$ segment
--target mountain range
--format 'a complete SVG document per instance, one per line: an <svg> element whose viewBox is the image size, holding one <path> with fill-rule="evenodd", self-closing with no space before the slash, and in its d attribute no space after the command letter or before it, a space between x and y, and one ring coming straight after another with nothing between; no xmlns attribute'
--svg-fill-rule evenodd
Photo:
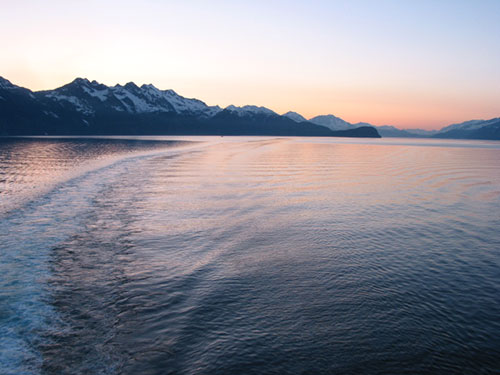
<svg viewBox="0 0 500 375"><path fill-rule="evenodd" d="M95 81L79 78L64 86L51 90L34 92L30 90L13 84L0 76L0 135L258 135L303 136L372 137L380 137L376 129L369 126L353 127L349 129L335 130L310 122L293 120L286 116L282 116L265 107L249 106L238 107L231 105L225 108L210 106L199 100L182 97L172 90L160 90L151 84L139 86L131 82L124 85L106 86Z"/></svg>
<svg viewBox="0 0 500 375"><path fill-rule="evenodd" d="M316 124L325 126L333 130L344 130L356 128L363 126L371 126L377 129L377 130L382 137L428 138L470 139L500 140L500 118L495 118L487 120L472 120L446 126L439 130L409 129L399 129L393 126L388 125L378 126L363 122L352 124L344 120L333 115L324 115L310 118L308 121ZM285 116L291 113L289 111Z"/></svg>
<svg viewBox="0 0 500 375"><path fill-rule="evenodd" d="M296 136L387 137L451 138L468 139L500 139L500 118L485 120L474 120L447 126L439 130L408 129L402 130L390 125L378 126L363 122L353 124L331 114L318 116L308 119L295 112L288 112L281 115L267 108L249 105L239 107L232 105L225 108L206 105L202 100L185 98L172 90L161 90L150 84L138 86L132 82L122 85L109 86L83 78L78 78L68 84L53 90L33 91L13 84L0 76L0 135L186 135L273 135Z"/></svg>

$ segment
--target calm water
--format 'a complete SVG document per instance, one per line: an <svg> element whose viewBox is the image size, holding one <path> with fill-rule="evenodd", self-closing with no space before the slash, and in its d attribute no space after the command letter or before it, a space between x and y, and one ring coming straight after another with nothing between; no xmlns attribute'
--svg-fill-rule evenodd
<svg viewBox="0 0 500 375"><path fill-rule="evenodd" d="M474 141L362 140L307 138L158 138L150 139L0 139L0 374L487 374L500 372L500 144Z"/></svg>

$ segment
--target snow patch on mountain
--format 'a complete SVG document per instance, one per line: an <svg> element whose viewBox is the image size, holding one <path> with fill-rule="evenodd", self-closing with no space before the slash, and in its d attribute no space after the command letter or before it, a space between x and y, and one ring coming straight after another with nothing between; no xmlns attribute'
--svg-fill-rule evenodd
<svg viewBox="0 0 500 375"><path fill-rule="evenodd" d="M86 115L90 115L94 114L94 110L85 103L76 97L75 96L71 96L55 93L57 92L53 91L46 94L45 97L59 102L64 101L69 103L73 105L77 111L82 113Z"/></svg>
<svg viewBox="0 0 500 375"><path fill-rule="evenodd" d="M354 126L348 122L344 120L333 115L329 114L330 115L325 115L317 116L313 118L309 119L309 121L315 124L319 125L324 126L332 130L345 130L354 128Z"/></svg>
<svg viewBox="0 0 500 375"><path fill-rule="evenodd" d="M83 91L84 91L89 95L97 98L101 101L104 102L108 97L109 91L108 89L100 90L93 89L86 86L82 86Z"/></svg>
<svg viewBox="0 0 500 375"><path fill-rule="evenodd" d="M117 85L112 88L113 95L122 103L122 105L126 108L127 112L134 113L148 113L155 112L159 110L157 106L152 105L142 98L141 98L131 91L137 91L130 85L128 84L124 86Z"/></svg>
<svg viewBox="0 0 500 375"><path fill-rule="evenodd" d="M240 117L252 115L260 115L275 116L279 116L275 112L265 107L252 105L248 105L240 107L234 106L235 105L230 105L225 109L227 110L237 114Z"/></svg>
<svg viewBox="0 0 500 375"><path fill-rule="evenodd" d="M86 116L93 116L97 117L101 114L108 115L113 112L146 113L163 113L180 114L189 118L207 119L214 116L223 110L218 106L208 106L201 100L183 97L172 90L161 90L150 84L145 84L139 87L132 82L123 85L109 86L83 78L76 78L73 82L53 90L39 91L34 93L27 89L15 85L0 76L0 87L3 91L0 99L1 103L11 98L11 93L25 98L30 97L35 100L42 99L41 105L50 109L43 114L57 118L59 111L65 116L70 115L68 110L74 110ZM332 130L346 130L364 126L372 126L379 130L381 135L405 137L416 136L424 137L437 136L442 133L452 130L469 131L475 131L489 125L497 123L500 119L496 118L488 120L473 120L447 126L438 131L431 131L420 129L401 129L391 126L375 126L371 124L362 122L353 124L333 115L327 115L317 116L307 120L298 113L290 111L281 115L298 123L307 121L314 124L324 126ZM224 109L240 117L265 116L273 116L280 117L277 113L265 107L250 105L240 107L231 105Z"/></svg>
<svg viewBox="0 0 500 375"><path fill-rule="evenodd" d="M305 122L307 121L303 116L296 112L291 111L284 113L282 116L286 117L294 121L299 123L301 122Z"/></svg>
<svg viewBox="0 0 500 375"><path fill-rule="evenodd" d="M486 120L473 120L462 122L463 123L452 124L442 128L439 132L444 132L452 130L476 130L495 122L499 120L500 118L492 118L494 119Z"/></svg>
<svg viewBox="0 0 500 375"><path fill-rule="evenodd" d="M219 106L208 107L203 101L196 99L192 99L183 97L179 95L173 90L167 90L163 91L160 91L165 99L172 105L177 113L182 113L184 114L189 113L198 115L203 114L210 118L222 110Z"/></svg>

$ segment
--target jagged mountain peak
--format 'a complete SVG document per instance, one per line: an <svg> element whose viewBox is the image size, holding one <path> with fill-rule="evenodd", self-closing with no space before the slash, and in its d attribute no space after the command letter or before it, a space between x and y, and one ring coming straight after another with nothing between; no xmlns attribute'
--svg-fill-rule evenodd
<svg viewBox="0 0 500 375"><path fill-rule="evenodd" d="M132 91L138 91L141 89L133 82L129 82L125 84L124 87L125 88Z"/></svg>
<svg viewBox="0 0 500 375"><path fill-rule="evenodd" d="M161 90L157 88L157 87L150 83L151 84L142 84L140 87L141 89L146 90L161 91Z"/></svg>
<svg viewBox="0 0 500 375"><path fill-rule="evenodd" d="M78 89L82 90L89 89L105 89L109 87L103 84L102 84L95 80L90 81L89 79L85 78L80 78L80 77L75 79L69 83L57 88L54 90L44 90L44 92L54 91L58 91L72 89L70 90Z"/></svg>
<svg viewBox="0 0 500 375"><path fill-rule="evenodd" d="M200 100L186 98L178 94L173 90L160 90L152 84L142 84L140 87L133 82L129 82L124 85L107 86L94 80L90 81L85 78L77 78L70 83L54 90L50 90L39 92L45 99L55 101L66 107L72 106L79 112L89 115L93 115L100 111L116 111L124 113L170 113L174 112L184 115L203 118L211 117L222 110L219 106L208 106Z"/></svg>
<svg viewBox="0 0 500 375"><path fill-rule="evenodd" d="M67 85L87 85L91 83L87 78L76 77L72 82L71 82Z"/></svg>
<svg viewBox="0 0 500 375"><path fill-rule="evenodd" d="M281 116L266 107L251 105L239 106L231 105L222 110L219 106L209 106L201 100L183 97L172 90L160 90L152 84L143 84L139 87L133 81L123 85L108 86L97 81L79 77L67 84L55 89L32 92L28 89L13 84L4 77L0 77L0 104L5 105L10 102L26 100L20 108L28 108L28 103L33 106L32 110L53 119L66 117L77 118L79 122L100 121L104 118L113 118L121 112L118 118L123 118L128 113L134 116L153 113L155 119L161 117L163 113L168 114L167 119L179 115L188 121L203 121L208 120L221 121L239 116L244 121L260 121L265 119L265 123L276 120L289 127L291 119L299 126L320 125L334 131L341 130L352 130L356 128L371 126L380 130L383 136L457 137L498 137L489 133L480 134L475 131L487 127L498 127L499 119L481 120L473 120L447 126L438 131L430 131L419 129L409 129L403 130L390 126L377 126L361 122L352 124L332 114L317 116L307 120L298 113L291 111L285 113ZM214 119L219 112L228 111ZM18 118L23 119L24 114L20 113ZM9 112L11 107L5 107ZM129 117L134 119L143 117Z"/></svg>
<svg viewBox="0 0 500 375"><path fill-rule="evenodd" d="M95 81L80 77L63 86L52 90L44 90L33 93L29 90L13 85L5 79L0 80L1 86L14 87L19 90L0 89L0 109L6 108L3 124L14 124L0 130L3 134L58 134L92 134L89 132L113 134L131 133L144 134L148 131L155 133L171 132L175 134L202 134L291 135L335 135L324 127L314 125L307 122L296 123L265 107L253 105L247 105L239 107L232 105L223 110L218 106L209 106L200 100L183 97L172 90L161 90L150 84L144 84L140 87L132 82L122 85L108 86ZM342 135L363 136L378 136L377 131L369 133L362 132L342 133ZM14 112L5 104L14 101L20 104ZM24 126L21 131L15 126ZM219 117L217 113L227 111Z"/></svg>

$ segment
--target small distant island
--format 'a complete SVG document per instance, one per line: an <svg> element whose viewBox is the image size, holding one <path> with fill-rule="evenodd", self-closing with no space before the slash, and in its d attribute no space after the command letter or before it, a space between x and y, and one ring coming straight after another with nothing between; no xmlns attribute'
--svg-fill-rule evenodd
<svg viewBox="0 0 500 375"><path fill-rule="evenodd" d="M33 91L13 84L0 76L0 136L36 135L243 135L288 136L361 137L375 138L386 137L404 137L500 140L500 118L485 120L474 120L447 126L439 130L431 131L420 129L399 129L393 126L377 126L363 122L353 124L333 115L320 115L307 120L296 112L288 112L281 115L267 108L249 105L239 107L232 105L225 108L206 105L202 100L186 98L171 90L161 90L150 84L138 86L132 82L122 85L109 86L83 78L78 78L68 84L53 90Z"/></svg>

